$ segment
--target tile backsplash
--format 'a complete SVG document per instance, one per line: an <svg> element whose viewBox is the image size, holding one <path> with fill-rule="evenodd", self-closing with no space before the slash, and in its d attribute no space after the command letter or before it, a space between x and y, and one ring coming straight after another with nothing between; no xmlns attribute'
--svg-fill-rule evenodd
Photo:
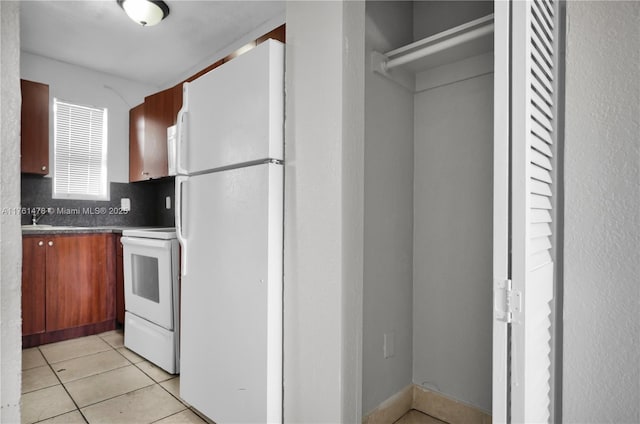
<svg viewBox="0 0 640 424"><path fill-rule="evenodd" d="M110 183L110 201L73 200L52 198L52 178L23 174L21 180L21 205L23 209L22 220L23 225L31 224L31 217L30 210L48 208L50 212L38 220L39 224L75 226L175 226L174 206L175 194L174 177L135 183ZM129 213L123 213L120 209L122 197L130 199L131 207ZM171 209L166 209L166 196L171 197Z"/></svg>

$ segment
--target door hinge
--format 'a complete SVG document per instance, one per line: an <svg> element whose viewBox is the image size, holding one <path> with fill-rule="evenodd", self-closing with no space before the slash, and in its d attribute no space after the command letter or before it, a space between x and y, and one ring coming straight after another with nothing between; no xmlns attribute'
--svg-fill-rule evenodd
<svg viewBox="0 0 640 424"><path fill-rule="evenodd" d="M513 289L511 279L499 280L494 281L494 315L497 320L507 323L512 323L514 315L521 312L522 299L521 292Z"/></svg>

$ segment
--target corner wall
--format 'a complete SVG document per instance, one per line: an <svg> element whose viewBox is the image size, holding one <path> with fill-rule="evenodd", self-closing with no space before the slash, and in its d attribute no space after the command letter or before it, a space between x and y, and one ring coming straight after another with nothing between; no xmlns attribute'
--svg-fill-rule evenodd
<svg viewBox="0 0 640 424"><path fill-rule="evenodd" d="M493 148L493 72L420 92L415 95L415 139L413 313L413 383L487 411L491 412L492 362L492 332ZM446 66L454 76L457 64Z"/></svg>
<svg viewBox="0 0 640 424"><path fill-rule="evenodd" d="M19 2L0 1L0 167L0 208L3 212L0 216L0 422L13 423L20 422L21 362L21 237L19 209L20 201L20 162L19 155L20 107L21 103L19 75L20 54L19 49Z"/></svg>
<svg viewBox="0 0 640 424"><path fill-rule="evenodd" d="M349 84L355 79L350 65L362 60L364 43L349 27L353 25L364 28L364 5L340 1L306 1L302 2L287 2L287 27L285 91L286 95L285 145L284 268L284 421L296 423L355 423L360 421L362 313L361 305L362 285L362 229L358 226L362 219L362 135L357 127L363 113L361 90Z"/></svg>
<svg viewBox="0 0 640 424"><path fill-rule="evenodd" d="M365 75L366 86L365 97L364 199L364 272L363 305L363 414L369 413L382 402L411 384L412 364L413 210L413 94L399 85L371 71L369 61L371 50L385 52L412 42L412 2L376 1L367 3ZM384 352L385 335L389 344L393 344L394 355L386 358Z"/></svg>
<svg viewBox="0 0 640 424"><path fill-rule="evenodd" d="M564 270L563 423L640 422L640 87L640 3L611 1L595 2L567 1L566 63L565 162Z"/></svg>

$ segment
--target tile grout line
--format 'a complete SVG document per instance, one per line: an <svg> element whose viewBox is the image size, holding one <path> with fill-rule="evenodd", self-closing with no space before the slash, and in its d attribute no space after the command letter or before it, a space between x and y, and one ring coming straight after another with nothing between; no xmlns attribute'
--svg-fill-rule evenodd
<svg viewBox="0 0 640 424"><path fill-rule="evenodd" d="M75 405L76 409L81 416L84 421L88 424L88 421L80 409L78 405L71 395L62 381L49 362L45 355L42 352L38 346L38 349L43 357L45 361L50 368L53 373L63 389L69 398L73 403ZM67 412L52 417L46 418L48 419L63 415L72 411L67 411Z"/></svg>
<svg viewBox="0 0 640 424"><path fill-rule="evenodd" d="M177 375L170 374L168 374L173 376L173 377L160 381L160 382L155 379L147 372L143 369L137 365L146 362L158 368L156 365L146 359L137 363L132 363L132 366L133 365L137 368L143 373L147 376L155 383L160 385L160 383L165 383L163 382L169 381L175 378L177 378ZM164 370L161 371L165 372Z"/></svg>
<svg viewBox="0 0 640 424"><path fill-rule="evenodd" d="M108 349L103 350L77 356L71 357L61 360L54 362L50 362L47 358L42 349L44 347L53 347L54 345L58 345L67 343L72 342L76 342L83 339L97 338L101 341L105 343L109 348L113 349L113 346L98 335L94 334L95 335L91 335L79 337L52 343L47 343L32 347L38 349L47 363L54 364L87 356L99 353L108 351Z"/></svg>
<svg viewBox="0 0 640 424"><path fill-rule="evenodd" d="M163 386L162 385L161 383L155 383L157 384L165 391L183 405L184 405L186 409L191 409L182 399L177 396L176 396ZM173 378L168 380L163 381L163 383L179 377L177 377L177 376Z"/></svg>
<svg viewBox="0 0 640 424"><path fill-rule="evenodd" d="M153 424L165 419L179 414L189 409L185 407L185 409L160 418L156 420L151 422L150 424Z"/></svg>
<svg viewBox="0 0 640 424"><path fill-rule="evenodd" d="M106 373L131 366L136 366L128 358L118 351L118 347L119 348L124 346L115 347L98 335L99 338L109 345L109 347L125 359L129 364L109 370L105 371L78 379L69 381L68 383L79 381L83 379L94 377L98 375L106 374ZM149 376L148 376L152 381L152 383L146 386L113 396L84 406L78 409L87 423L88 423L88 419L84 415L82 408L86 408L118 397L144 388L150 387L157 383ZM73 398L70 393L69 394L73 401L77 404ZM84 355L85 356L89 356L92 354ZM62 383L63 387L66 383ZM101 351L96 353L102 353ZM65 388L66 391L66 385Z"/></svg>
<svg viewBox="0 0 640 424"><path fill-rule="evenodd" d="M87 418L71 394L54 369L53 365L70 360L77 359L110 351L106 350L92 353L68 359L51 364L47 358L41 350L39 345L36 347L60 384L75 406L78 412L86 423L90 423ZM88 376L79 379L67 381L69 383L102 374L117 369L123 368L130 365L124 365L126 366L116 368L112 370L106 371ZM131 362L113 346L101 337L97 337L105 343L113 350L129 362ZM68 411L64 413L56 415L52 417L45 418L45 420L57 417L74 411ZM45 421L43 419L37 422ZM90 406L89 404L84 407ZM97 402L93 404L100 403Z"/></svg>
<svg viewBox="0 0 640 424"><path fill-rule="evenodd" d="M75 360L89 356L96 355L106 352L110 351L108 350L101 350L103 351L99 351L86 354L61 360L55 362L51 362L51 364L45 357L45 360L53 366L54 365L73 360Z"/></svg>
<svg viewBox="0 0 640 424"><path fill-rule="evenodd" d="M27 369L21 370L22 378L23 376L22 380L24 381L24 375L25 371L30 371L35 369L42 368L46 367L51 370L51 369L45 358L45 364ZM21 396L38 391L56 386L57 384L53 384L49 386L42 387L24 392L21 393ZM55 371L54 374L55 376Z"/></svg>
<svg viewBox="0 0 640 424"><path fill-rule="evenodd" d="M80 408L81 409L87 408L116 398L130 393L150 387L157 384L159 384L152 380L152 383L145 386L122 393L103 399L99 401L88 404ZM117 368L113 370L107 371L101 374L103 374L120 369L133 365L133 364ZM86 378L93 377L100 374L96 374L91 376L85 377ZM80 381L78 380L74 380L71 382Z"/></svg>
<svg viewBox="0 0 640 424"><path fill-rule="evenodd" d="M210 419L193 407L188 408L195 414L203 421L207 424L211 423L214 424L213 420Z"/></svg>
<svg viewBox="0 0 640 424"><path fill-rule="evenodd" d="M195 414L195 415L206 423L207 422L194 408L187 404L180 397L176 396L163 386L162 384L176 378L179 378L179 375L173 375L173 377L163 381L159 382L154 379L151 375L137 365L142 363L147 362L155 366L156 365L145 359L136 363L131 362L125 355L125 359L129 360L129 362L144 374L150 378L153 382L175 399L181 404L185 407L185 409L158 419L154 423L159 421L178 414L188 410ZM117 350L119 349L114 347L123 357L124 355ZM127 348L124 345L120 348ZM150 387L149 385L144 387Z"/></svg>
<svg viewBox="0 0 640 424"><path fill-rule="evenodd" d="M83 419L85 420L85 423L89 424L89 420L73 398L73 396L68 392L67 388L64 383L61 382L61 383L76 406ZM108 345L114 351L122 356L117 350L109 343L100 337L98 335L98 338ZM117 369L122 368L124 367L118 367L120 368L115 368ZM76 380L71 380L74 381L78 381ZM88 356L90 355L86 355L84 356ZM124 359L127 360L127 358Z"/></svg>
<svg viewBox="0 0 640 424"><path fill-rule="evenodd" d="M178 375L172 375L172 377L162 381L157 381L148 373L138 365L147 362L156 367L156 365L143 358L140 362L134 363L121 352L118 349L127 347L123 345L116 347L99 335L95 335L102 341L126 360L129 364L112 369L65 382L63 382L55 370L54 365L59 364L63 362L99 354L104 352L108 352L109 349L78 356L51 363L44 354L38 345L35 347L43 358L46 364L53 373L59 384L55 384L51 386L45 387L25 393L31 393L60 385L71 400L75 407L75 410L68 411L36 422L34 424L70 413L76 411L80 414L85 423L89 424L89 421L81 409L86 408L139 390L148 388L156 385L158 386L181 404L185 408L172 414L159 418L156 422L181 413L188 410L192 412L202 419L202 417L192 407L188 405L180 398L172 393L161 384L179 377ZM133 366L140 371L151 380L151 384L123 393L86 405L81 408L68 390L66 384L73 383L84 379L93 377L120 369L124 368Z"/></svg>
<svg viewBox="0 0 640 424"><path fill-rule="evenodd" d="M71 383L77 381L83 380L83 379L100 375L119 369L126 367L130 365L121 365L123 366L118 366L112 369L107 370L92 374L82 377L67 381L61 383L64 384ZM96 355L104 352L99 352L94 355ZM92 355L85 355L87 356L91 356L95 354L90 354ZM75 358L73 359L78 359L83 357L78 357L80 358ZM55 369L54 372L55 374Z"/></svg>
<svg viewBox="0 0 640 424"><path fill-rule="evenodd" d="M141 361L137 363L132 365L136 366L141 372L149 377L154 383L156 385L166 392L172 397L178 401L185 409L169 415L162 417L155 421L153 423L177 414L182 412L186 410L192 409L184 403L181 399L177 397L163 386L160 384L179 377L177 375L173 375L173 377L168 379L161 382L156 381L154 378L138 366L139 363L143 363L145 361ZM156 365L149 362L150 363L155 366Z"/></svg>
<svg viewBox="0 0 640 424"><path fill-rule="evenodd" d="M83 378L89 378L112 371L130 366L134 366L136 368L151 380L151 384L139 388L107 398L97 402L83 406L85 408L128 394L142 389L151 387L156 385L167 392L186 408L185 409L161 418L158 421L181 412L189 408L180 399L176 397L161 385L162 382L169 381L177 376L168 379L161 382L156 381L153 377L137 365L144 362L150 362L145 359L136 363L134 363L117 349L126 348L124 345L120 346L113 346L99 335L96 335L126 360L130 363L122 367L85 377ZM78 381L82 379L78 379L68 382Z"/></svg>
<svg viewBox="0 0 640 424"><path fill-rule="evenodd" d="M185 409L158 419L159 420L153 421L156 422L188 410L192 412L200 418L202 417L194 411L191 406L187 405L182 399L176 396L163 386L162 383L164 383L179 377L179 375L174 375L170 378L166 380L159 382L154 379L151 375L137 365L145 362L145 361L155 366L157 366L146 359L137 363L132 363L132 365L139 369L143 373L149 377L153 382L175 399L182 405L186 408Z"/></svg>

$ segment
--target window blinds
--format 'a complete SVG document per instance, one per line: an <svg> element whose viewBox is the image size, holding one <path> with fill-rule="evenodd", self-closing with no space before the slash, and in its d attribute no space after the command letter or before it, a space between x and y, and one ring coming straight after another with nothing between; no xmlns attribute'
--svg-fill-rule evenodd
<svg viewBox="0 0 640 424"><path fill-rule="evenodd" d="M53 198L64 198L102 200L109 200L109 195L107 189L107 109L79 105L54 99L54 181Z"/></svg>

